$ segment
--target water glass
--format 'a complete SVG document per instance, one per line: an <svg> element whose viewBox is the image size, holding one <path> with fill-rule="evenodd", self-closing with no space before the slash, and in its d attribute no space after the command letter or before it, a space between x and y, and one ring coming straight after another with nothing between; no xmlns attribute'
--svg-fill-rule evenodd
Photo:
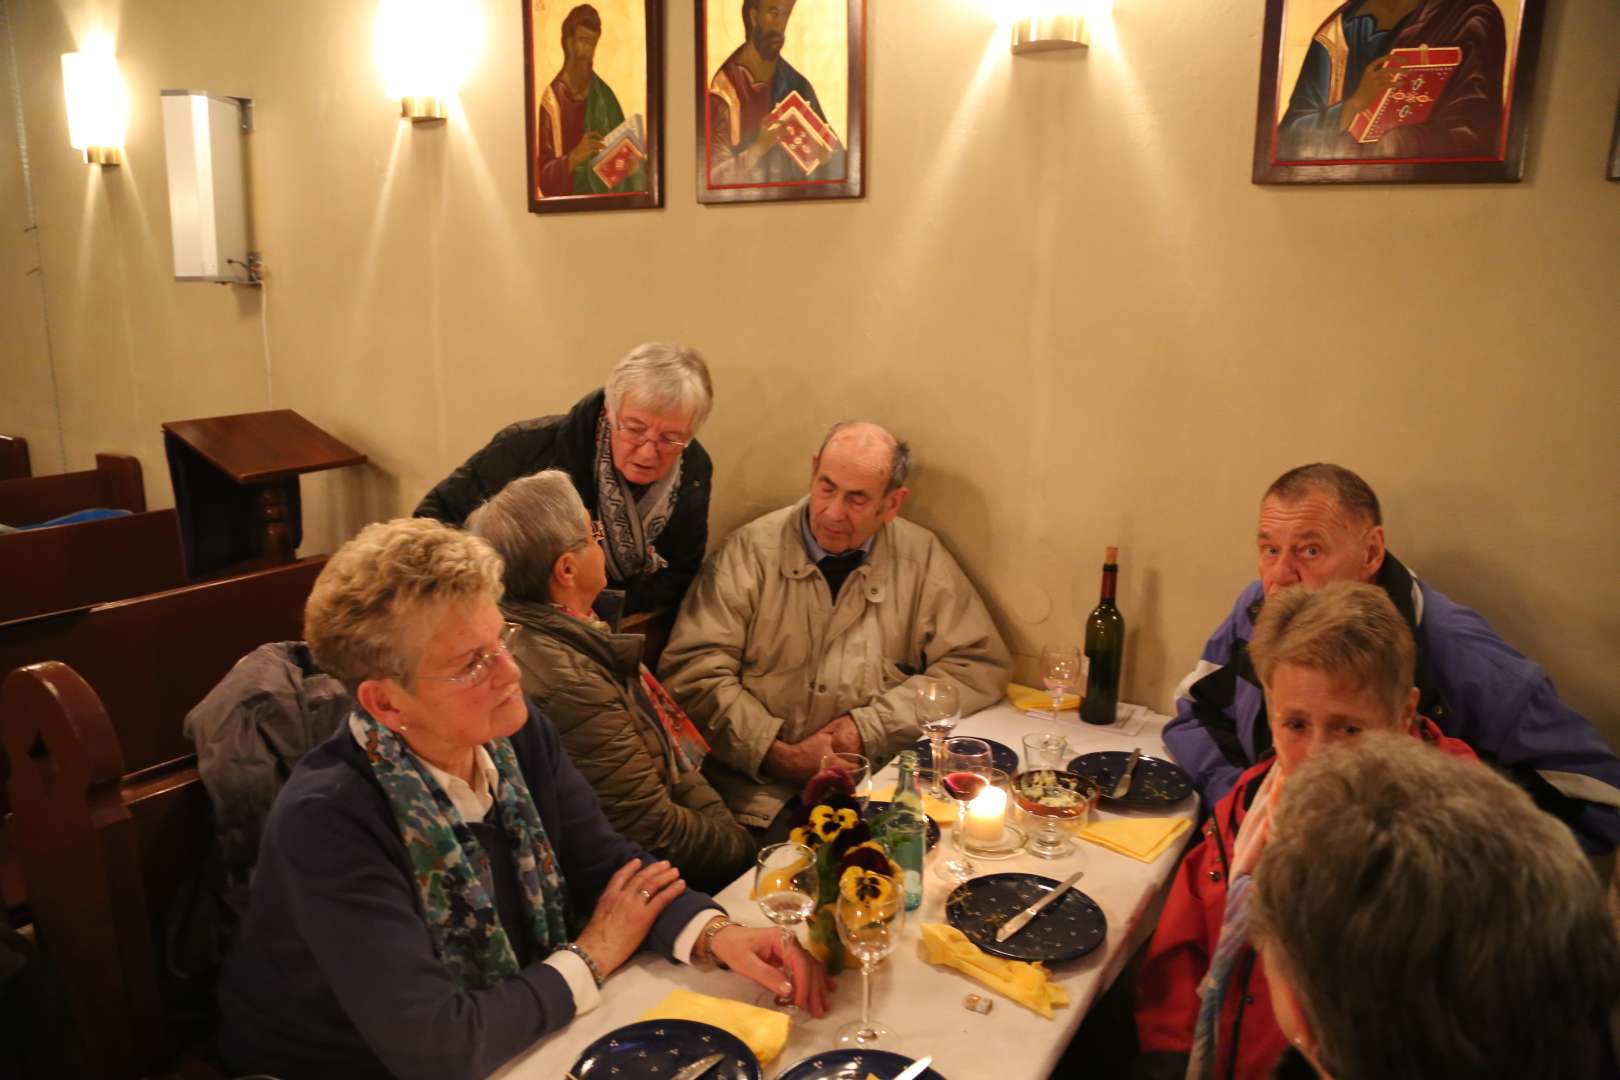
<svg viewBox="0 0 1620 1080"><path fill-rule="evenodd" d="M899 1041L894 1032L872 1017L870 1006L871 970L898 945L906 914L897 882L885 896L874 898L852 898L841 891L836 906L836 922L841 941L848 952L860 961L862 976L862 1009L860 1022L840 1027L836 1042L841 1046L862 1049L878 1048L895 1051Z"/></svg>
<svg viewBox="0 0 1620 1080"><path fill-rule="evenodd" d="M1040 768L1064 769L1067 750L1067 741L1064 735L1052 733L1033 733L1023 737L1023 766L1026 770Z"/></svg>
<svg viewBox="0 0 1620 1080"><path fill-rule="evenodd" d="M795 843L778 843L763 848L756 858L754 897L767 917L781 929L786 943L790 945L796 940L794 928L813 916L819 885L814 853L808 846ZM794 997L791 991L783 997L772 995L770 1003L780 1007L792 1007Z"/></svg>
<svg viewBox="0 0 1620 1080"><path fill-rule="evenodd" d="M870 798L871 790L871 766L869 760L863 755L845 752L825 754L821 759L819 768L823 771L834 769L847 773L853 788L854 796L863 813Z"/></svg>
<svg viewBox="0 0 1620 1080"><path fill-rule="evenodd" d="M1081 655L1077 646L1050 644L1043 648L1041 659L1041 674L1044 685L1053 695L1052 720L1057 722L1063 695L1079 685L1081 674Z"/></svg>
<svg viewBox="0 0 1620 1080"><path fill-rule="evenodd" d="M960 718L958 689L953 682L935 678L920 679L916 688L918 724L930 741L932 762L936 769L936 779L929 794L937 798L945 797L938 784L938 770L943 761L943 743L954 730Z"/></svg>

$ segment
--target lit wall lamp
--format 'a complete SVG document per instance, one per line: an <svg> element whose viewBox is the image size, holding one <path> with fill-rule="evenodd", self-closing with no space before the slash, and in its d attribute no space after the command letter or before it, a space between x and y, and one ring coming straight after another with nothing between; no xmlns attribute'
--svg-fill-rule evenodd
<svg viewBox="0 0 1620 1080"><path fill-rule="evenodd" d="M110 41L98 37L86 42L78 53L66 53L61 56L71 146L82 151L86 162L110 167L121 163L128 114L127 97Z"/></svg>
<svg viewBox="0 0 1620 1080"><path fill-rule="evenodd" d="M1068 2L1031 0L1021 5L1022 9L1013 22L1011 50L1015 55L1088 46L1090 39L1082 4L1075 0Z"/></svg>
<svg viewBox="0 0 1620 1080"><path fill-rule="evenodd" d="M401 116L417 123L445 120L449 99L454 96L476 62L481 38L480 11L470 0L380 0L376 18L374 44L376 58L388 96L401 100Z"/></svg>

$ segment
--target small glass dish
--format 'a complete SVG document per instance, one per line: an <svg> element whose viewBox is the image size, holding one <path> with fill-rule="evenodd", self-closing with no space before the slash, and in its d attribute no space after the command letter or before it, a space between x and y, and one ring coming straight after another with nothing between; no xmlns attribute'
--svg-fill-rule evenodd
<svg viewBox="0 0 1620 1080"><path fill-rule="evenodd" d="M1042 826L1028 841L1028 851L1040 858L1053 859L1069 855L1074 849L1074 843L1060 833L1064 824L1083 824L1095 808L1101 796L1101 787L1096 780L1068 771L1050 768L1024 770L1012 779L1012 793L1020 808L1027 814L1040 820Z"/></svg>

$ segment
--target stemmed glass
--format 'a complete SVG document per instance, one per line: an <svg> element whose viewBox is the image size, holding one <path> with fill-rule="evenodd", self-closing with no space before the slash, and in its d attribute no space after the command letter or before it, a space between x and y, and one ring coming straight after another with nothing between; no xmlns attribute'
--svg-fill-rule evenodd
<svg viewBox="0 0 1620 1080"><path fill-rule="evenodd" d="M796 941L794 927L807 921L814 912L819 887L813 850L802 844L784 842L770 845L761 850L756 860L754 895L765 915L781 929L786 944L791 945ZM794 997L792 990L785 996L768 995L771 1004L792 1008Z"/></svg>
<svg viewBox="0 0 1620 1080"><path fill-rule="evenodd" d="M969 803L990 781L993 767L990 747L984 740L968 737L956 737L945 740L944 767L937 770L946 793L955 801L956 811L953 829L954 856L940 863L939 872L946 880L961 883L970 879L975 868L965 846L965 829Z"/></svg>
<svg viewBox="0 0 1620 1080"><path fill-rule="evenodd" d="M850 780L855 798L863 814L871 795L871 762L863 755L845 752L824 754L820 762L820 769L824 771L835 769L846 773Z"/></svg>
<svg viewBox="0 0 1620 1080"><path fill-rule="evenodd" d="M959 700L956 684L941 679L925 678L916 687L919 726L929 738L934 775L929 794L937 798L945 798L939 780L944 762L944 741L954 730L960 718Z"/></svg>
<svg viewBox="0 0 1620 1080"><path fill-rule="evenodd" d="M1081 668L1080 651L1074 646L1049 644L1044 647L1041 656L1041 672L1043 683L1053 696L1052 721L1057 722L1063 695L1078 686Z"/></svg>
<svg viewBox="0 0 1620 1080"><path fill-rule="evenodd" d="M836 922L841 941L847 950L860 960L862 975L862 1009L860 1022L842 1026L837 1033L837 1043L841 1046L865 1049L876 1047L891 1051L896 1049L899 1041L893 1032L871 1017L870 1000L870 978L873 967L893 950L898 943L904 923L903 889L890 878L881 878L890 885L881 895L874 897L852 897L841 891L836 904Z"/></svg>

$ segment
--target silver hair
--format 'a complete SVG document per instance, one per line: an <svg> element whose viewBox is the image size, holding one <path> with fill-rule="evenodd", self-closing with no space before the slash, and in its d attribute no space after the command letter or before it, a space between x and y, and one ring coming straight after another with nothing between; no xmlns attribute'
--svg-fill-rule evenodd
<svg viewBox="0 0 1620 1080"><path fill-rule="evenodd" d="M651 342L636 346L614 367L605 384L606 405L610 413L617 419L621 402L629 401L665 416L691 414L691 431L695 434L705 421L712 407L713 391L709 371L698 350L679 344Z"/></svg>
<svg viewBox="0 0 1620 1080"><path fill-rule="evenodd" d="M560 556L591 541L591 534L582 527L586 508L566 471L549 469L509 482L500 492L476 509L467 519L466 529L484 540L505 560L505 591L511 598L534 602L548 602L552 570Z"/></svg>
<svg viewBox="0 0 1620 1080"><path fill-rule="evenodd" d="M899 439L885 428L871 421L845 420L834 424L829 428L817 453L819 459L833 438L843 430L859 424L869 424L884 433L890 441L890 453L889 474L885 488L885 495L905 485L912 464L911 451L908 443Z"/></svg>
<svg viewBox="0 0 1620 1080"><path fill-rule="evenodd" d="M1288 779L1255 877L1250 937L1294 990L1318 1042L1319 1064L1339 1080L1389 1076L1462 1076L1492 1078L1588 1075L1604 1021L1620 996L1620 945L1599 882L1567 826L1536 807L1524 791L1480 762L1460 759L1399 734L1368 734L1351 745L1314 754Z"/></svg>

